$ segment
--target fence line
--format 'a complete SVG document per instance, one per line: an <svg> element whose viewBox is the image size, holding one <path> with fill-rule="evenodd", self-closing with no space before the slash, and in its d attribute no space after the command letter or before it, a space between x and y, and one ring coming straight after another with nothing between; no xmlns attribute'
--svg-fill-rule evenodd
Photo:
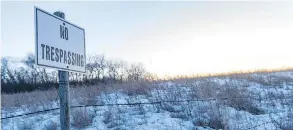
<svg viewBox="0 0 293 130"><path fill-rule="evenodd" d="M207 101L224 100L228 100L232 98L230 96L229 98L225 97L226 98L218 98L202 99L198 99L180 100L171 101L166 100L151 102L144 102L126 103L120 103L102 104L94 104L88 105L90 104L84 105L83 105L70 106L70 108L90 107L94 107L111 106L126 106L143 105L150 105L155 104L170 103L187 102L194 102L199 101L203 102ZM32 112L16 115L5 117L1 117L1 121L2 120L19 117L23 116L32 115L40 113L43 113L60 109L59 107L57 108L48 109ZM291 97L287 98L283 97L285 98L276 98L272 99L268 98L259 98L259 99L255 98L255 100L257 100L261 99L262 100L267 99L271 100L284 99L291 99ZM235 98L242 99L251 99L251 97L232 97L234 100Z"/></svg>
<svg viewBox="0 0 293 130"><path fill-rule="evenodd" d="M146 102L130 103L123 103L107 104L96 104L86 105L82 105L70 106L70 108L74 108L87 107L94 107L111 106L128 106L141 105L145 105L158 104L170 102L183 102L200 101L207 101L218 100L216 99L211 99L207 100L201 99L197 99L199 100L191 100L175 101L162 101L150 102ZM5 119L13 118L18 117L29 115L30 115L52 111L60 109L61 108L53 108L51 109L42 110L28 113L27 113L16 115L11 116L7 117L1 117L2 120Z"/></svg>

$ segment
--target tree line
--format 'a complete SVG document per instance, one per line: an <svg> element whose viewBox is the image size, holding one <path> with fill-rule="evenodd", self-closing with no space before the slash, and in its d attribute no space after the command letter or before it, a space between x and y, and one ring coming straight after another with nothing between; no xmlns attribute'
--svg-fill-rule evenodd
<svg viewBox="0 0 293 130"><path fill-rule="evenodd" d="M115 83L120 83L128 81L139 81L149 79L155 77L148 73L145 69L141 63L130 64L130 66L127 62L120 60L110 60L106 59L104 55L90 55L87 59L86 69L86 73L81 73L69 72L69 81L71 86L88 85L104 84ZM25 66L20 67L16 68L10 68L9 59L5 57L1 58L1 92L10 93L29 91L38 90L44 90L49 89L54 87L58 87L58 70L41 67L35 65L35 58L34 54L30 53L21 61Z"/></svg>

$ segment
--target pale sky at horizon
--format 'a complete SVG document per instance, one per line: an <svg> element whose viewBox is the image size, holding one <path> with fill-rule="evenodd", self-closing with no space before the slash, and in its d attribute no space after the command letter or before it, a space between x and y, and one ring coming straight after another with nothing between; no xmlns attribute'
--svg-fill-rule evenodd
<svg viewBox="0 0 293 130"><path fill-rule="evenodd" d="M142 62L147 69L160 75L174 75L178 74L224 72L228 71L266 68L293 67L293 53L292 49L293 39L293 2L181 2L92 2L53 2L1 2L1 56L24 57L30 52L34 52L34 5L49 12L60 11L64 12L67 20L84 28L86 36L86 46L87 54L105 54L106 57L120 59L132 62Z"/></svg>

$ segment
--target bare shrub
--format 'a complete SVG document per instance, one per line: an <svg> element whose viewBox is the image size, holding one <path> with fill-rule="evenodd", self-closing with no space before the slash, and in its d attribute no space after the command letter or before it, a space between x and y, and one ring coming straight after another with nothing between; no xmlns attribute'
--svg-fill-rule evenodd
<svg viewBox="0 0 293 130"><path fill-rule="evenodd" d="M104 117L103 122L108 125L106 126L109 128L113 128L119 125L119 119L120 121L119 117L120 118L118 114L118 113L113 114L113 112L111 111L106 111L106 113L105 111L103 115Z"/></svg>
<svg viewBox="0 0 293 130"><path fill-rule="evenodd" d="M271 115L270 116L270 117L274 124L282 130L292 130L293 126L293 112L290 108L290 110L288 110L287 114L286 114L278 119L278 121L276 121L274 117ZM280 116L279 114L278 116Z"/></svg>
<svg viewBox="0 0 293 130"><path fill-rule="evenodd" d="M180 101L184 99L185 97L184 98L184 93L187 93L182 90L184 89L182 89L178 86L171 86L173 87L168 87L163 90L165 92L160 94L162 97L161 99L164 101ZM179 103L180 102L172 102L172 104L176 104L175 105Z"/></svg>
<svg viewBox="0 0 293 130"><path fill-rule="evenodd" d="M139 82L137 83L133 82L132 84L131 82L127 88L124 88L124 90L127 94L128 95L130 96L135 95L148 95L151 88L152 88L152 84L148 82Z"/></svg>
<svg viewBox="0 0 293 130"><path fill-rule="evenodd" d="M77 128L85 128L87 126L91 125L92 122L95 116L93 112L87 111L87 109L85 108L76 108L78 109L73 109L71 113L72 119L73 119L72 122L72 126L73 126Z"/></svg>
<svg viewBox="0 0 293 130"><path fill-rule="evenodd" d="M224 128L228 126L225 123L225 119L223 118L223 114L220 112L219 107L219 106L212 104L214 105L204 105L198 106L192 111L193 121L194 125L199 126L205 127L209 127L215 129L226 129Z"/></svg>
<svg viewBox="0 0 293 130"><path fill-rule="evenodd" d="M216 97L216 92L219 86L219 84L218 83L207 80L203 80L203 81L198 82L195 87L192 87L192 97L202 99L207 99Z"/></svg>
<svg viewBox="0 0 293 130"><path fill-rule="evenodd" d="M51 121L46 125L46 130L57 130L58 126L59 125L55 122Z"/></svg>
<svg viewBox="0 0 293 130"><path fill-rule="evenodd" d="M248 80L249 81L253 82L266 86L282 86L282 83L285 82L291 81L291 79L285 76L279 76L281 75L276 76L271 74L265 74L267 75L261 74L251 74L253 75L249 75L242 78L244 78Z"/></svg>
<svg viewBox="0 0 293 130"><path fill-rule="evenodd" d="M139 105L138 104L137 109L139 113L137 114L144 115L146 114L146 112L143 106L141 105Z"/></svg>
<svg viewBox="0 0 293 130"><path fill-rule="evenodd" d="M244 78L249 81L252 82L253 82L263 85L268 86L269 84L266 79L266 78L260 75L256 74L252 75L249 75L242 78Z"/></svg>
<svg viewBox="0 0 293 130"><path fill-rule="evenodd" d="M168 103L162 103L161 109L162 108L164 110L171 112L176 112L175 108L170 104Z"/></svg>
<svg viewBox="0 0 293 130"><path fill-rule="evenodd" d="M106 124L110 123L113 117L112 112L108 111L105 111L103 114L104 119L103 120L104 123Z"/></svg>
<svg viewBox="0 0 293 130"><path fill-rule="evenodd" d="M121 91L129 96L142 95L148 95L151 88L153 88L153 84L151 82L143 81L131 82L132 81L123 83L116 84L112 84L108 86L107 85L106 91L109 92L116 92L118 90L123 90Z"/></svg>
<svg viewBox="0 0 293 130"><path fill-rule="evenodd" d="M100 86L82 86L78 87L72 88L71 87L70 92L71 97L76 97L75 99L78 104L83 105L89 105L96 104L97 101L96 98L103 90L104 89ZM74 103L73 101L72 103Z"/></svg>
<svg viewBox="0 0 293 130"><path fill-rule="evenodd" d="M283 75L279 75L277 76L279 81L283 81L285 84L292 85L293 81L293 78L290 76Z"/></svg>
<svg viewBox="0 0 293 130"><path fill-rule="evenodd" d="M253 102L253 98L247 90L246 88L241 88L237 86L233 86L229 84L225 84L220 90L218 94L218 98L219 98L221 102L227 105L236 109L236 110L240 110L247 111L255 115L265 114L264 113L264 111L256 107L258 106Z"/></svg>
<svg viewBox="0 0 293 130"><path fill-rule="evenodd" d="M285 118L281 120L280 124L280 128L283 130L292 130L293 128L293 122L292 124L293 120L293 113L291 112L292 113L288 113L288 116L287 114Z"/></svg>
<svg viewBox="0 0 293 130"><path fill-rule="evenodd" d="M85 86L74 87L70 88L70 97L72 97L71 104L75 104L77 103L81 105L89 105L96 104L99 102L96 97L101 93L104 92L117 92L117 90L121 90L128 95L147 95L152 87L153 87L153 84L149 82L145 82L141 81L142 82L133 82L114 84L107 85ZM20 93L8 94L2 93L1 96L1 101L2 109L5 109L9 107L21 107L25 105L30 106L32 106L30 109L34 110L38 108L34 107L33 106L38 106L41 104L47 104L54 101L58 101L59 99L58 94L58 90L57 90L53 88L52 89L43 91L39 90L34 91L30 92L24 92ZM43 106L48 108L48 105Z"/></svg>

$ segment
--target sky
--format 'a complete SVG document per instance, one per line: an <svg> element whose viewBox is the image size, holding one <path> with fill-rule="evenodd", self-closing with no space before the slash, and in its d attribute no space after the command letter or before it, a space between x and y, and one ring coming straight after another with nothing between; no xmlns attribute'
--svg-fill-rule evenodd
<svg viewBox="0 0 293 130"><path fill-rule="evenodd" d="M285 67L293 67L293 2L288 1L278 2L268 2L264 1L258 2L202 2L198 1L186 2L104 2L98 1L60 2L56 1L50 2L7 2L1 2L1 56L24 57L30 52L34 52L35 43L34 20L34 5L51 13L57 11L61 11L65 13L65 19L85 29L86 45L87 54L104 54L107 58L124 60L132 63L139 62L143 63L146 69L150 72L158 74L159 76L198 73L212 73L227 72L237 70L265 69Z"/></svg>

